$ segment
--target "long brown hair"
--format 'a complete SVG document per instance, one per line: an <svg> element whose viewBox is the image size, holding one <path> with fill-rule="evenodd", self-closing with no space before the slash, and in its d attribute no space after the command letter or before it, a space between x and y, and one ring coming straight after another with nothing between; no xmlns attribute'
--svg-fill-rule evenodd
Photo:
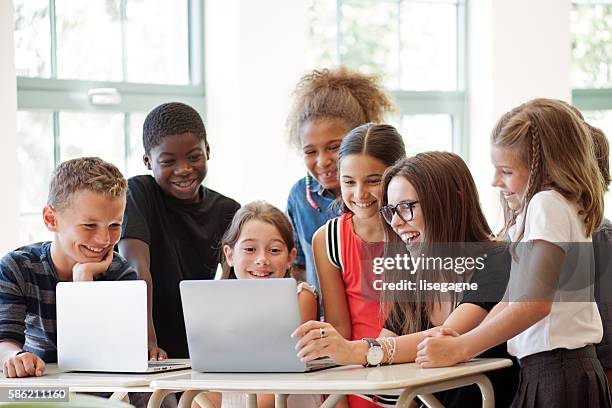
<svg viewBox="0 0 612 408"><path fill-rule="evenodd" d="M380 76L362 74L343 67L334 69L328 69L314 70L302 77L298 83L293 94L294 102L288 117L287 124L290 143L302 150L301 132L304 125L309 122L320 120L334 120L348 131L364 123L371 122L382 122L384 113L393 110L393 104L380 85Z"/></svg>
<svg viewBox="0 0 612 408"><path fill-rule="evenodd" d="M586 121L581 111L574 106L564 101L560 101L572 110L584 123L588 130L593 142L594 153L598 168L602 175L604 186L604 192L607 192L612 179L610 174L609 163L609 142L604 132L600 129L592 125Z"/></svg>
<svg viewBox="0 0 612 408"><path fill-rule="evenodd" d="M604 182L595 159L593 139L585 122L564 102L557 100L540 98L534 99L515 108L502 116L494 128L491 137L492 146L514 150L519 159L529 171L529 176L521 207L516 213L503 201L505 226L501 234L505 235L510 227L515 224L517 214L526 211L532 197L542 190L553 189L563 195L566 199L579 205L584 221L584 232L587 237L601 224L603 217L603 202ZM523 220L513 241L520 241L524 234L525 224Z"/></svg>
<svg viewBox="0 0 612 408"><path fill-rule="evenodd" d="M604 186L604 192L607 192L612 179L610 174L609 155L609 148L610 150L608 139L602 130L587 123L586 124L590 131L593 140L595 157L597 162L598 167L602 175Z"/></svg>
<svg viewBox="0 0 612 408"><path fill-rule="evenodd" d="M401 160L385 171L383 178L383 206L389 202L387 190L392 179L396 177L403 177L413 186L417 194L424 222L424 240L428 243L482 243L492 241L493 235L480 206L479 197L475 183L467 166L460 156L449 152L430 151L418 154L412 157ZM428 321L436 304L441 302L440 297L421 293L417 290L415 301L405 302L396 291L383 291L381 296L383 311L395 327L403 327L401 335L425 330L424 321ZM385 222L385 239L387 248L405 248L400 239L390 226ZM449 292L453 309L458 303L458 298L455 292ZM445 276L446 279L453 279L453 276Z"/></svg>
<svg viewBox="0 0 612 408"><path fill-rule="evenodd" d="M239 239L243 228L246 223L252 220L258 220L273 225L278 231L287 247L289 253L294 249L295 245L293 235L293 229L290 221L284 213L274 206L264 201L254 201L243 206L236 212L230 225L224 234L221 240L221 251L222 279L237 279L233 269L228 264L222 248L226 245L233 249ZM286 276L290 275L291 270L288 270Z"/></svg>

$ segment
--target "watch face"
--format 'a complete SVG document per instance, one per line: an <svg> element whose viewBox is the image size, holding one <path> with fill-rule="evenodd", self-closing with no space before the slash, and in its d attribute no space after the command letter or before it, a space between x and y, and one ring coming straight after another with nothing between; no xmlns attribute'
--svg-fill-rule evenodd
<svg viewBox="0 0 612 408"><path fill-rule="evenodd" d="M367 355L367 361L369 365L373 366L380 365L384 357L384 352L381 346L373 346L368 350Z"/></svg>

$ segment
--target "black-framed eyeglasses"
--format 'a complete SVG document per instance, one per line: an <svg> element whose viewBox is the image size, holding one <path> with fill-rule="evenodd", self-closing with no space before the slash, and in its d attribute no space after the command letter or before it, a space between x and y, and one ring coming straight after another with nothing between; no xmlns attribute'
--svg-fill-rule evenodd
<svg viewBox="0 0 612 408"><path fill-rule="evenodd" d="M381 207L380 211L383 217L388 224L391 224L394 214L397 213L400 219L405 222L411 221L414 217L413 208L419 201L417 200L415 201L403 201L395 205L386 205Z"/></svg>

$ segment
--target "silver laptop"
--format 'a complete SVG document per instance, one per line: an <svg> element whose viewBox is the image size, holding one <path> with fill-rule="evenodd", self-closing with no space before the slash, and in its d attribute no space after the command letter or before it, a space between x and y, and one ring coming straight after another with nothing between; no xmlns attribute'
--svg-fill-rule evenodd
<svg viewBox="0 0 612 408"><path fill-rule="evenodd" d="M331 359L322 359L306 364L300 361L294 348L298 340L289 336L301 323L295 279L248 279L240 280L232 279L209 281L181 281L180 289L191 364L194 370L205 372L302 372L336 366Z"/></svg>
<svg viewBox="0 0 612 408"><path fill-rule="evenodd" d="M146 373L189 368L185 360L164 360L156 362L148 362L147 327L147 293L146 282L136 281L59 282L56 288L57 332L58 365L60 369L71 371Z"/></svg>

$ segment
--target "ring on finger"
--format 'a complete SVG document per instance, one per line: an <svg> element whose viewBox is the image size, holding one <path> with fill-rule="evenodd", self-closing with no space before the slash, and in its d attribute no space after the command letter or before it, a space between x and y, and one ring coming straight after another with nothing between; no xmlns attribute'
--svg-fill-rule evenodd
<svg viewBox="0 0 612 408"><path fill-rule="evenodd" d="M325 329L323 328L319 328L320 333L320 337L321 339L325 337Z"/></svg>

